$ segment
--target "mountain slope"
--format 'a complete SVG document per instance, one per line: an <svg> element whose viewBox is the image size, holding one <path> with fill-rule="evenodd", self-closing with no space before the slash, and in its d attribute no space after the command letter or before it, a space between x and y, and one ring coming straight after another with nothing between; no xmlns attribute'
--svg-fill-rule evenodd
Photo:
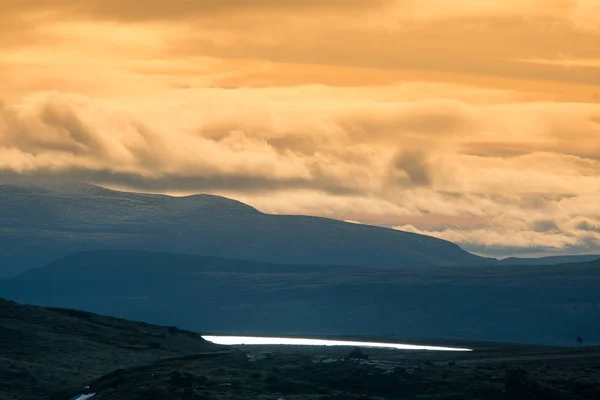
<svg viewBox="0 0 600 400"><path fill-rule="evenodd" d="M210 195L179 197L118 192L90 185L46 187L0 185L0 276L9 276L77 251L94 249L125 248L229 257L283 263L356 265L387 268L456 265L478 265L490 263L494 261L468 253L453 243L431 237L379 227L354 224L330 219L306 216L268 215L237 201Z"/></svg>
<svg viewBox="0 0 600 400"><path fill-rule="evenodd" d="M600 254L587 254L585 255L571 255L551 256L535 258L527 258L511 257L499 260L499 265L553 265L571 263L589 262L600 259Z"/></svg>
<svg viewBox="0 0 600 400"><path fill-rule="evenodd" d="M20 305L0 298L0 399L41 399L43 395L57 391L80 391L86 383L116 369L136 366L162 359L213 350L219 347L206 342L197 334L173 328L156 326L117 319L74 310L45 308Z"/></svg>
<svg viewBox="0 0 600 400"><path fill-rule="evenodd" d="M449 337L491 341L506 341L547 344L571 344L579 333L590 343L599 343L600 261L575 264L544 266L496 266L475 268L447 267L412 268L399 270L325 265L286 265L198 256L118 250L77 253L58 260L45 267L31 270L12 279L0 282L0 295L20 302L78 308L100 313L206 332L260 333L379 334L395 333L416 337Z"/></svg>

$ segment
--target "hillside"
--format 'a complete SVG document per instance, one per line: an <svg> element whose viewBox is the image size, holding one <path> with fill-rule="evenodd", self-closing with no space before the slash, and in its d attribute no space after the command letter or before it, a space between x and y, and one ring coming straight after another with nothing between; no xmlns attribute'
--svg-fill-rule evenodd
<svg viewBox="0 0 600 400"><path fill-rule="evenodd" d="M116 369L142 365L161 359L215 350L220 347L206 342L196 333L183 331L173 327L164 327L112 318L74 310L45 308L20 305L0 298L0 399L37 399L54 392L68 393L81 390L84 384Z"/></svg>
<svg viewBox="0 0 600 400"><path fill-rule="evenodd" d="M388 400L409 399L432 400L581 400L595 399L598 394L600 359L600 348L575 349L571 348L544 348L472 343L477 349L473 353L420 352L366 349L357 353L364 358L350 358L352 349L346 348L259 346L241 346L240 351L206 356L169 359L140 368L118 371L91 382L89 392L97 394L97 399L116 400L128 399L161 400L196 400L200 399L243 400Z"/></svg>
<svg viewBox="0 0 600 400"><path fill-rule="evenodd" d="M500 266L472 268L444 267L398 270L320 265L286 265L199 256L119 250L77 253L0 283L0 295L22 302L67 307L77 307L96 312L206 332L260 333L379 334L393 333L416 337L446 337L547 344L572 344L577 334L583 335L588 343L599 343L600 261L548 266Z"/></svg>
<svg viewBox="0 0 600 400"><path fill-rule="evenodd" d="M51 261L76 251L109 248L125 248L219 256L283 263L325 264L352 265L383 268L486 264L489 260L466 252L453 243L426 236L384 228L348 223L330 219L306 216L273 215L265 214L245 204L219 196L205 195L178 197L119 192L88 185L45 187L0 185L0 276L6 277L36 266L42 266Z"/></svg>
<svg viewBox="0 0 600 400"><path fill-rule="evenodd" d="M71 309L56 309L26 306L0 299L0 400L66 400L70 399L141 400L205 400L209 399L314 400L389 400L401 398L431 400L519 399L552 400L591 399L599 391L600 347L562 348L464 341L432 341L429 343L468 346L473 352L402 351L383 349L352 349L344 347L270 346L217 346L204 342L198 334L169 327L155 326L97 315ZM395 342L403 339L392 334L378 337L362 337L363 340Z"/></svg>

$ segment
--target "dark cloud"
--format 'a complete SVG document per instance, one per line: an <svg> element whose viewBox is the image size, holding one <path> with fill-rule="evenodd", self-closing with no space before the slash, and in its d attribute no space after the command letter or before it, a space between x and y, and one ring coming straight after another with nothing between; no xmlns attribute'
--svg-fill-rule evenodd
<svg viewBox="0 0 600 400"><path fill-rule="evenodd" d="M558 226L556 225L555 221L549 219L546 219L542 220L537 220L533 221L532 225L532 229L537 232L559 232L560 230Z"/></svg>
<svg viewBox="0 0 600 400"><path fill-rule="evenodd" d="M425 156L422 153L412 152L407 153L403 153L396 156L393 163L393 167L397 173L399 171L406 173L408 181L411 186L431 186L431 171Z"/></svg>
<svg viewBox="0 0 600 400"><path fill-rule="evenodd" d="M44 125L61 133L66 137L57 144L63 143L70 147L64 148L61 150L69 150L75 154L82 153L92 153L101 154L103 151L100 144L94 140L94 135L91 127L86 125L73 111L67 108L61 108L48 105L40 112L40 120ZM26 132L20 131L21 134L25 133L30 136L30 132Z"/></svg>
<svg viewBox="0 0 600 400"><path fill-rule="evenodd" d="M256 13L312 11L310 10L327 11L362 12L371 9L391 4L393 0L234 0L145 0L142 5L138 0L88 0L84 1L74 0L4 0L0 8L6 13L22 14L39 11L52 12L61 16L85 17L96 20L101 19L120 21L146 21L193 18L199 16L210 16L218 13L227 15L253 12Z"/></svg>
<svg viewBox="0 0 600 400"><path fill-rule="evenodd" d="M275 167L289 168L288 155L304 154L306 143L295 140L270 142L261 137L259 129L268 130L269 125L251 124L255 129L244 136L254 148L249 150L239 146L240 137L231 136L231 130L248 128L243 121L223 125L217 122L210 130L208 137L203 137L201 132L194 138L178 132L158 134L129 114L96 113L87 100L78 97L50 95L41 98L26 107L0 107L0 141L4 150L12 150L12 159L4 159L4 166L0 165L0 180L9 181L21 178L41 182L63 179L67 181L85 182L150 191L233 191L241 193L302 189L308 189L336 195L352 196L361 192L362 188L331 173L327 164L336 158L331 154L321 162L306 163L301 173L292 173L287 176L278 175L278 171L265 169L263 164L266 158ZM186 140L192 157L177 167L173 166L180 161L181 140ZM255 168L243 165L247 157L255 156L260 152ZM281 154L281 166L271 160L274 151ZM313 152L319 146L312 140ZM349 159L339 161L346 164L353 160ZM293 146L301 146L300 152ZM210 149L215 153L206 154ZM230 166L241 165L238 169ZM204 160L203 155L210 159Z"/></svg>
<svg viewBox="0 0 600 400"><path fill-rule="evenodd" d="M486 157L495 157L506 158L515 157L531 153L537 151L546 151L547 147L547 144L535 146L527 142L491 142L477 142L463 143L461 146L461 151L465 154Z"/></svg>
<svg viewBox="0 0 600 400"><path fill-rule="evenodd" d="M334 195L352 196L362 194L359 190L350 186L346 186L343 182L321 181L313 179L275 179L263 176L244 175L240 173L236 173L217 175L204 175L200 172L196 175L174 174L167 174L157 177L147 177L140 174L114 171L108 169L96 170L71 167L60 171L38 171L27 173L18 173L11 171L0 171L0 183L15 183L24 182L45 183L64 182L91 183L100 185L124 187L133 190L164 192L207 192L216 191L246 193L254 193L304 189L316 190Z"/></svg>
<svg viewBox="0 0 600 400"><path fill-rule="evenodd" d="M582 231L595 232L596 232L600 233L600 221L599 221L595 223L591 221L581 221L575 225L575 228Z"/></svg>
<svg viewBox="0 0 600 400"><path fill-rule="evenodd" d="M5 125L2 131L4 143L34 154L42 151L55 150L77 154L83 153L83 146L78 140L85 142L93 147L97 147L92 142L89 128L85 126L77 116L67 108L60 110L55 105L46 104L32 117L21 115L16 108L0 107L0 119Z"/></svg>

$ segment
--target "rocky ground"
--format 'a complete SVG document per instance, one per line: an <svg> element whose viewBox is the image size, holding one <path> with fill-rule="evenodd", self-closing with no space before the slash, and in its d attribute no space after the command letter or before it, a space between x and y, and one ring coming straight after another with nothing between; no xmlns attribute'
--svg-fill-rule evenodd
<svg viewBox="0 0 600 400"><path fill-rule="evenodd" d="M409 352L386 350L350 351L346 348L290 348L278 346L260 348L245 348L229 351L205 353L194 356L165 360L140 368L119 371L92 382L89 391L104 399L157 399L329 399L441 399L450 400L473 399L598 399L600 395L600 349L564 350L539 349L538 353L523 350L519 353L495 351L467 353Z"/></svg>

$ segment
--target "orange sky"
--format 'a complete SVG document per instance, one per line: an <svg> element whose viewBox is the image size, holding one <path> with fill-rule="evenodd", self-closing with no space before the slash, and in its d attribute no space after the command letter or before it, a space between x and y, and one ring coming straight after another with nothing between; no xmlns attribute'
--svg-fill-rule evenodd
<svg viewBox="0 0 600 400"><path fill-rule="evenodd" d="M266 212L313 214L425 233L455 241L468 250L490 255L600 252L600 2L596 0L292 0L149 0L143 3L132 0L3 0L0 4L0 182L19 178L82 180L117 188L179 194L197 192L217 193L243 200Z"/></svg>

